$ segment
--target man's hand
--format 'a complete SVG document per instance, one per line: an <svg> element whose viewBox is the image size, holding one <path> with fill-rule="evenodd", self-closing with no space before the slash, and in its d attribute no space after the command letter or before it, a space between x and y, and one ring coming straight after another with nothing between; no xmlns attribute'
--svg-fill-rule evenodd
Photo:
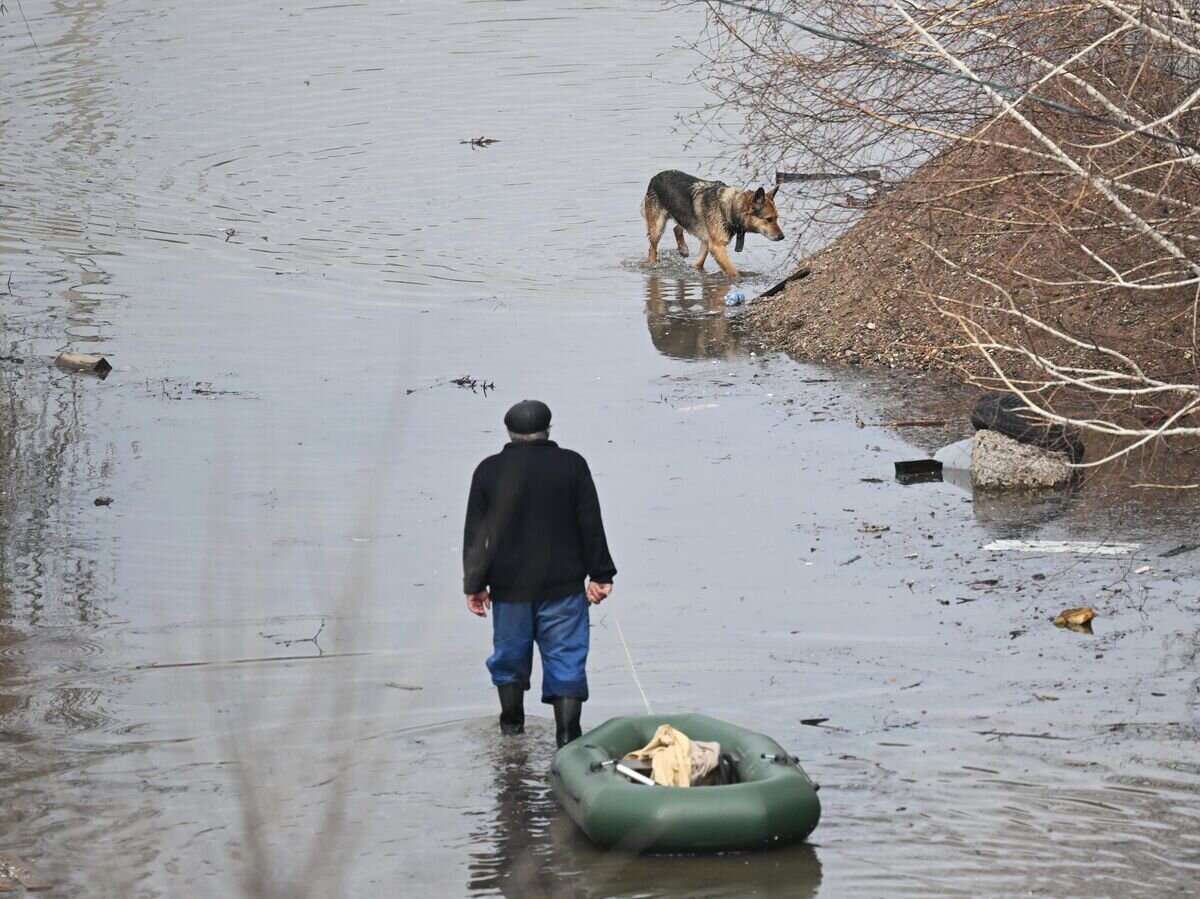
<svg viewBox="0 0 1200 899"><path fill-rule="evenodd" d="M612 583L599 583L592 581L588 583L586 590L586 597L589 603L594 604L599 604L611 594L613 587Z"/></svg>
<svg viewBox="0 0 1200 899"><path fill-rule="evenodd" d="M466 595L466 603L469 611L475 615L481 617L487 617L487 610L491 608L491 603L489 591L485 589L477 593Z"/></svg>

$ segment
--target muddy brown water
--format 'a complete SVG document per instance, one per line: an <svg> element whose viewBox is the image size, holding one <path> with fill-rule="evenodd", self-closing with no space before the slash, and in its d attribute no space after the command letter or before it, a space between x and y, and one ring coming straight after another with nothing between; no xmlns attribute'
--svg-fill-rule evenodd
<svg viewBox="0 0 1200 899"><path fill-rule="evenodd" d="M681 128L677 116L708 102L684 43L702 29L702 10L636 2L257 4L166 0L64 5L24 0L29 32L11 6L0 20L3 159L0 560L0 852L25 857L65 895L791 896L1193 896L1200 871L1200 753L1196 752L1200 551L1161 554L1196 541L1194 497L1149 495L1099 482L1053 497L974 498L950 484L896 485L891 466L955 435L889 430L879 425L945 389L920 379L803 366L761 351L720 302L727 285L671 257L647 269L637 207L648 176L667 166L742 181L718 135ZM586 453L598 481L619 573L615 595L595 612L587 725L642 708L615 629L618 617L655 710L704 710L776 736L823 786L824 819L808 845L766 854L703 858L635 858L593 850L555 806L546 783L552 734L540 717L523 740L499 741L485 668L489 628L465 612L458 589L461 510L472 465L500 445L503 409L529 395L555 409L555 438ZM1135 542L1129 555L984 550L996 539ZM740 261L752 290L787 272L785 248L751 238ZM47 361L65 347L107 354L116 370L104 381L54 371ZM1054 613L1084 604L1099 611L1092 636L1053 628ZM782 191L783 222L809 197ZM496 385L484 392L449 383L464 374ZM459 142L481 136L500 140L482 150Z"/></svg>

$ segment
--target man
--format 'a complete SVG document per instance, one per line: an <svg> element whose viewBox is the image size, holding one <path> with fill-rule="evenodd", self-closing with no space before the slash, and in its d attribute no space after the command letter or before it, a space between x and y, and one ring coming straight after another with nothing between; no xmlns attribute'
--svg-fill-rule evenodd
<svg viewBox="0 0 1200 899"><path fill-rule="evenodd" d="M534 642L538 644L543 668L542 701L554 706L558 747L580 736L581 705L588 697L586 663L589 645L589 604L600 604L611 592L615 569L607 545L597 493L584 457L549 440L551 410L541 401L525 400L510 408L504 418L510 440L501 452L482 461L473 474L464 529L464 588L468 610L482 618L493 609L493 655L486 661L501 704L500 728L506 736L524 732L524 691L529 689Z"/></svg>

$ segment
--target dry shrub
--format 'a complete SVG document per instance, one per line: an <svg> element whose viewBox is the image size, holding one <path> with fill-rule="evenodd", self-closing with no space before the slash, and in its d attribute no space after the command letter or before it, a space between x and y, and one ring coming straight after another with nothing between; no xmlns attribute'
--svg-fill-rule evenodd
<svg viewBox="0 0 1200 899"><path fill-rule="evenodd" d="M880 298L878 318L894 313L898 327L867 338L920 352L942 364L956 365L983 386L1016 391L1043 417L1076 424L1113 442L1095 465L1156 439L1200 437L1200 371L1198 361L1200 142L1200 10L1195 3L1092 0L1070 3L985 0L918 5L910 2L762 3L756 11L722 0L705 0L711 14L699 47L705 56L704 74L722 106L739 109L747 123L741 159L753 168L850 172L879 167L893 189L823 256L823 277L800 283L791 302L824 290ZM828 202L813 210L810 227L840 228L861 214ZM905 306L926 310L920 325L901 314ZM827 294L822 309L837 316L840 298Z"/></svg>

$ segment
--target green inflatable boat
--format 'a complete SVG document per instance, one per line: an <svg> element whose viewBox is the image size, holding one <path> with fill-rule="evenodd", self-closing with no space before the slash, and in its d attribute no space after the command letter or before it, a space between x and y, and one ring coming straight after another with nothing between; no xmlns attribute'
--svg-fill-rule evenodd
<svg viewBox="0 0 1200 899"><path fill-rule="evenodd" d="M558 750L551 765L552 787L560 804L591 840L601 846L649 853L694 853L764 849L801 841L816 827L821 815L817 789L795 759L769 737L702 714L624 716L612 719ZM671 787L634 783L615 766L628 753L647 745L661 724L668 724L694 741L716 741L732 758L735 782L718 786Z"/></svg>

